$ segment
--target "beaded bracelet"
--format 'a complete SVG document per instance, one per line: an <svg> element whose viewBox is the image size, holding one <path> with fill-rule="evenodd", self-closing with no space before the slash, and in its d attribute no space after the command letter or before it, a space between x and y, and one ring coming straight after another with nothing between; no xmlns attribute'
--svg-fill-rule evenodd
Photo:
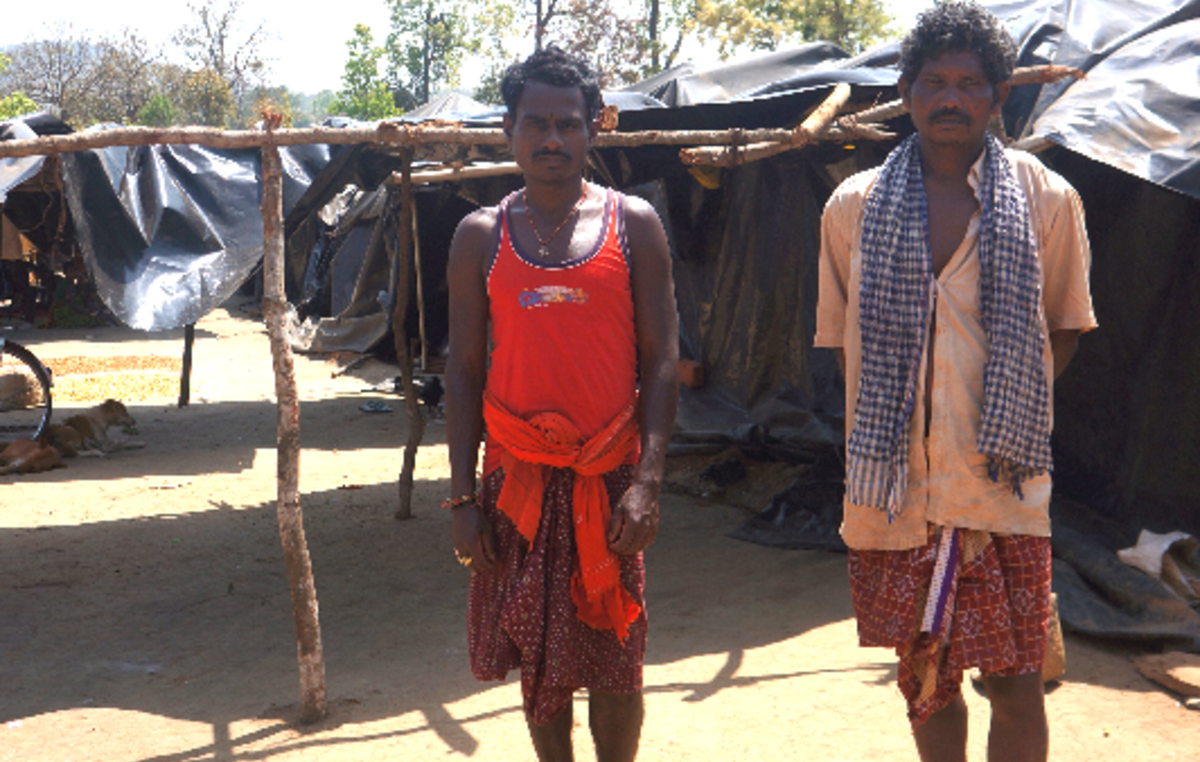
<svg viewBox="0 0 1200 762"><path fill-rule="evenodd" d="M441 502L441 508L447 510L453 510L468 504L474 504L478 503L478 493L473 492L456 498L448 498Z"/></svg>

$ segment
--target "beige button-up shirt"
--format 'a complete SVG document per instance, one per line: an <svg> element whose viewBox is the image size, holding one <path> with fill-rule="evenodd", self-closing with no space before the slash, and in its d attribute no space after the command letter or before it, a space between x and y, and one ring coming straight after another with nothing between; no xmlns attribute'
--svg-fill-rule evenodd
<svg viewBox="0 0 1200 762"><path fill-rule="evenodd" d="M910 428L909 477L902 510L890 525L886 512L846 501L841 535L850 548L899 550L925 545L929 523L998 533L1049 536L1050 475L1040 476L1023 483L1024 499L1019 499L1006 484L990 481L987 458L977 450L983 399L983 370L989 349L980 318L978 245L980 213L976 212L959 247L936 280L936 305L926 327L926 342L933 341L932 373L928 343L924 351ZM1090 253L1081 202L1071 185L1027 153L1006 151L1027 198L1041 266L1045 369L1052 396L1053 362L1048 333L1061 330L1088 330L1097 326L1089 292ZM861 366L861 337L859 318L861 263L860 238L866 198L878 175L878 167L849 178L834 191L823 214L815 346L844 349L846 378L846 435L853 429ZM969 183L979 197L983 156L970 168Z"/></svg>

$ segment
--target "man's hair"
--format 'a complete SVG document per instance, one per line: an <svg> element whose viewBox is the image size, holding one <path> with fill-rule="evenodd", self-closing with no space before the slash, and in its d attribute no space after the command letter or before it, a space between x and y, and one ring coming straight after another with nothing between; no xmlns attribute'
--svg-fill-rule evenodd
<svg viewBox="0 0 1200 762"><path fill-rule="evenodd" d="M514 117L526 84L530 81L538 81L555 87L579 87L584 98L586 117L589 121L596 117L604 105L600 89L598 72L590 66L585 59L570 54L553 45L536 52L523 61L515 63L508 67L500 83L500 91L509 114Z"/></svg>
<svg viewBox="0 0 1200 762"><path fill-rule="evenodd" d="M900 60L901 75L910 83L914 82L927 62L945 53L971 52L979 55L984 73L991 84L996 85L1010 80L1016 62L1017 50L1010 34L992 13L973 2L950 1L941 3L919 15L916 26L902 42Z"/></svg>

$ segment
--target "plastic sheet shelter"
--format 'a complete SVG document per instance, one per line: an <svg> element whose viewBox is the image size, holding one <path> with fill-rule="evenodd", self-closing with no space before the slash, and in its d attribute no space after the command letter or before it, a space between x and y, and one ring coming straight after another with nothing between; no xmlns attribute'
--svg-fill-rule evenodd
<svg viewBox="0 0 1200 762"><path fill-rule="evenodd" d="M1020 64L1056 63L1077 66L1088 75L1084 80L1016 88L1003 113L1010 137L1046 136L1057 145L1041 157L1074 184L1084 198L1093 250L1092 288L1101 328L1085 336L1076 359L1056 387L1056 478L1059 490L1094 511L1086 538L1112 550L1132 542L1138 529L1200 531L1200 399L1190 387L1200 372L1200 306L1200 173L1196 170L1200 104L1200 0L1093 0L1016 0L987 3L1009 27L1021 48ZM674 148L657 147L596 151L595 179L622 188L647 187L668 224L675 260L683 352L707 366L708 387L683 393L680 418L687 439L737 441L784 457L805 458L841 442L842 391L830 352L811 351L818 222L823 202L840 179L880 162L890 146L860 142L851 149L826 143L731 170L686 170ZM113 310L164 328L197 318L261 257L255 158L166 148L79 160L71 209L90 248L93 268L107 274ZM853 58L826 44L813 44L724 67L675 69L619 94L622 130L791 127L841 80L854 85L854 102L863 104L895 98L895 44ZM350 182L367 191L378 187L397 165L377 153L356 148L322 156L318 154L289 163L288 296L300 299L317 241L328 232L313 217ZM509 184L496 180L450 185L418 195L422 271L427 295L438 290L439 247L427 233L453 227L454 219L476 204L493 203ZM344 302L387 313L370 278L366 288ZM495 126L498 111L470 113L472 124ZM378 278L378 259L363 257L362 264ZM911 128L906 117L889 125L902 134ZM222 199L206 176L221 177ZM1075 513L1055 521L1085 522Z"/></svg>

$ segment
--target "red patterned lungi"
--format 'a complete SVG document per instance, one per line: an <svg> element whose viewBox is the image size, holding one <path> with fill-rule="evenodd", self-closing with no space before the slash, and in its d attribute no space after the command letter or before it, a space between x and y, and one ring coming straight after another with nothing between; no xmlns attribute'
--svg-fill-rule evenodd
<svg viewBox="0 0 1200 762"><path fill-rule="evenodd" d="M907 701L910 721L916 727L960 696L963 670L977 666L985 676L1014 676L1040 672L1045 654L1051 590L1051 555L1049 538L1017 535L1007 536L972 530L958 530L957 585L945 608L946 626L940 634L922 632L922 620L934 580L940 535L931 529L929 542L921 548L901 551L851 550L848 557L851 588L861 646L894 647L900 658L897 682Z"/></svg>
<svg viewBox="0 0 1200 762"><path fill-rule="evenodd" d="M644 597L644 568L642 554L619 557L621 583L644 612L630 625L628 638L622 643L613 630L596 630L578 619L571 593L571 579L578 566L572 510L573 471L554 468L547 484L540 523L532 546L521 536L513 522L495 507L504 476L502 468L484 478L481 495L484 512L495 533L500 569L497 573L475 573L470 578L468 612L468 638L472 673L480 680L504 680L509 670L520 668L525 712L540 726L550 722L567 706L578 688L621 694L640 692L647 630ZM603 477L611 502L615 506L631 482L633 467L623 465Z"/></svg>

